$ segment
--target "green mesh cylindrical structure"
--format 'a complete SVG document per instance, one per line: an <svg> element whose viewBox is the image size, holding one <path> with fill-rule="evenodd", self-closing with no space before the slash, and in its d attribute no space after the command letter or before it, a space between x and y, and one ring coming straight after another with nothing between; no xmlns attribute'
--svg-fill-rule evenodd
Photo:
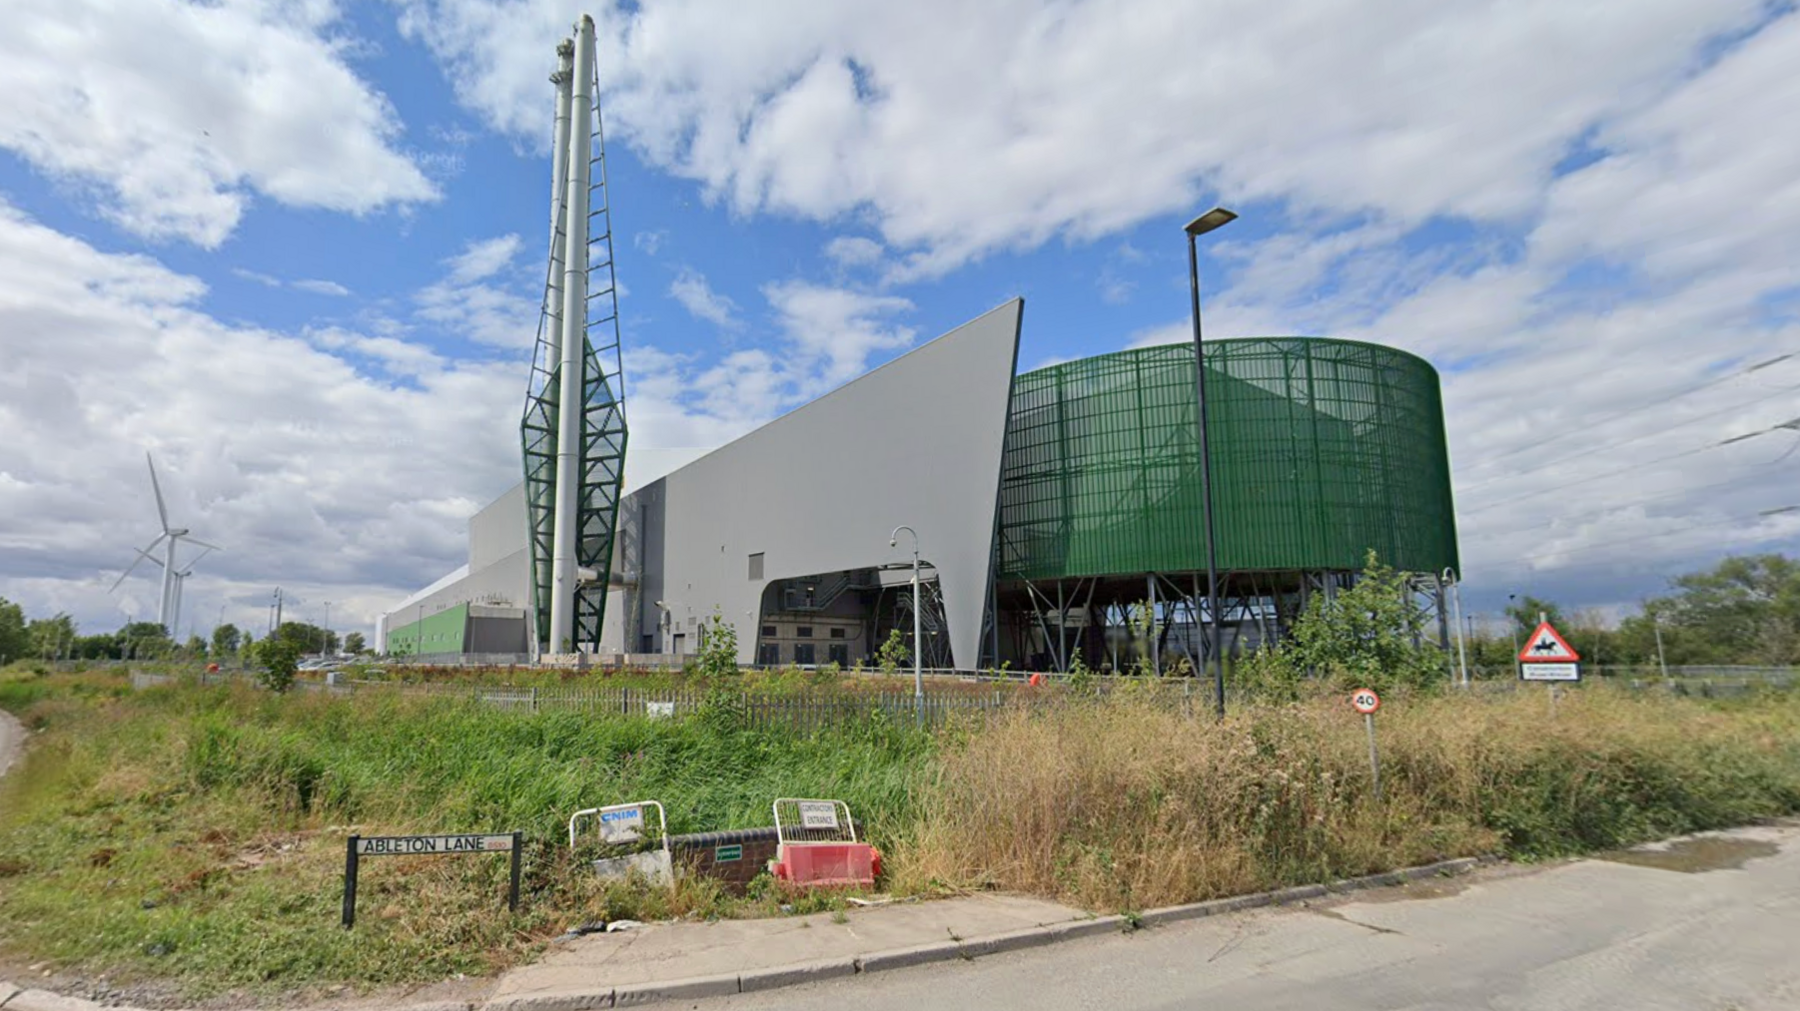
<svg viewBox="0 0 1800 1011"><path fill-rule="evenodd" d="M1435 573L1459 567L1438 374L1424 359L1395 349L1354 341L1284 337L1208 341L1205 355L1219 571L1360 571L1369 549L1398 570ZM1007 581L1206 569L1196 416L1195 359L1192 344L1175 344L1102 355L1040 369L1016 377L1002 475L999 577Z"/></svg>

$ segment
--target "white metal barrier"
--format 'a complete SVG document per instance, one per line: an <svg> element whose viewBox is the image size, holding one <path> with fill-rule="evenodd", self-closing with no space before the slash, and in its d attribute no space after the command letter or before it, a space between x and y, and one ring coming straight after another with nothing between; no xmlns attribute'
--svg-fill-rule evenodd
<svg viewBox="0 0 1800 1011"><path fill-rule="evenodd" d="M578 810L568 821L569 846L575 847L578 833L578 822L584 818L592 818L597 822L600 841L616 845L624 845L640 841L644 836L647 809L654 808L657 820L658 846L666 851L669 845L664 808L660 802L652 800Z"/></svg>
<svg viewBox="0 0 1800 1011"><path fill-rule="evenodd" d="M782 798L774 802L773 809L779 844L802 842L857 842L854 823L847 804L839 800Z"/></svg>

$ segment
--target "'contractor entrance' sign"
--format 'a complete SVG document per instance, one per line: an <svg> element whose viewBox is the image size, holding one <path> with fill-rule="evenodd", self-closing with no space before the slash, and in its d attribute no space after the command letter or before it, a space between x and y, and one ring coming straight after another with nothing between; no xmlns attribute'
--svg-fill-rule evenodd
<svg viewBox="0 0 1800 1011"><path fill-rule="evenodd" d="M502 853L511 853L509 909L517 910L521 871L521 832L507 834L483 834L383 837L350 836L347 840L342 924L346 928L354 927L356 896L360 858L367 856L417 856Z"/></svg>

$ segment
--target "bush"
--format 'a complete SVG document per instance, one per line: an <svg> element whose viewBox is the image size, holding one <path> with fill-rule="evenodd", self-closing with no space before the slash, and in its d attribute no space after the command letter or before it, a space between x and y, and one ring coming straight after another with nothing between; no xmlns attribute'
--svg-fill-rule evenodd
<svg viewBox="0 0 1800 1011"><path fill-rule="evenodd" d="M297 668L301 653L301 647L290 639L279 637L270 637L254 644L253 648L258 661L265 669L257 673L257 682L274 693L285 693L291 689L297 676Z"/></svg>

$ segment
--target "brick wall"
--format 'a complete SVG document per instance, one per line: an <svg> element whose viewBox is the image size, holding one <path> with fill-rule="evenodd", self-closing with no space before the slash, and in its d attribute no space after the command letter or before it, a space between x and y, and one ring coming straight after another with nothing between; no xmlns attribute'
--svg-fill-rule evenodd
<svg viewBox="0 0 1800 1011"><path fill-rule="evenodd" d="M778 845L777 830L773 827L670 836L669 842L674 864L678 867L685 867L700 875L718 879L735 891L740 891L755 877L766 870L769 861L775 858ZM731 859L735 848L737 859Z"/></svg>

